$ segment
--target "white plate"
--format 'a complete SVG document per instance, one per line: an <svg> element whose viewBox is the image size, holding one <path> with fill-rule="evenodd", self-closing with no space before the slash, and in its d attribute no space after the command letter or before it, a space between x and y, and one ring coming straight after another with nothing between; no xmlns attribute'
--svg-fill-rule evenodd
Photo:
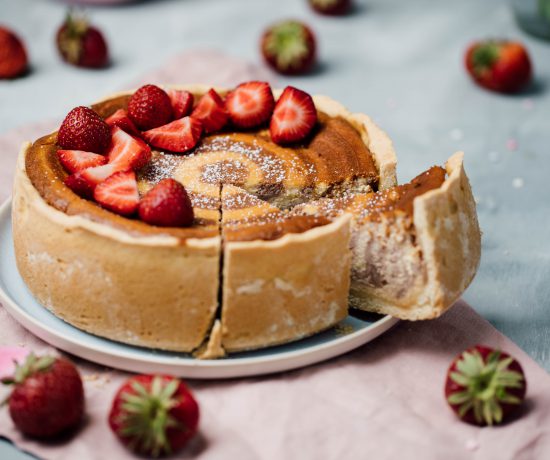
<svg viewBox="0 0 550 460"><path fill-rule="evenodd" d="M349 316L336 327L312 337L289 344L251 352L236 353L220 360L197 360L188 354L143 348L119 343L93 335L78 329L59 319L36 301L25 285L16 268L11 227L11 201L7 200L0 208L0 300L5 308L17 321L34 334L52 345L70 353L97 363L129 371L169 373L183 377L211 379L250 376L289 370L320 362L348 352L372 340L392 327L398 320L389 316L363 315L359 317Z"/></svg>

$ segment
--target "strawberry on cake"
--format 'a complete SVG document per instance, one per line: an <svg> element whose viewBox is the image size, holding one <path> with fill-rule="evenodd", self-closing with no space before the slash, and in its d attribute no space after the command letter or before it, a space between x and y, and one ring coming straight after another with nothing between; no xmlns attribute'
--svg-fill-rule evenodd
<svg viewBox="0 0 550 460"><path fill-rule="evenodd" d="M472 280L479 261L480 237L473 199L460 154L453 156L444 168L432 168L408 185L396 186L394 152L389 138L364 114L352 114L327 96L312 96L294 87L274 92L267 82L251 81L230 90L199 85L166 88L150 85L110 97L90 107L77 107L68 114L58 131L23 146L19 159L14 190L13 225L18 269L35 298L53 313L73 325L97 335L130 344L192 353L201 358L215 358L231 352L261 348L297 340L334 326L346 316L350 307L412 319L432 319L448 309Z"/></svg>

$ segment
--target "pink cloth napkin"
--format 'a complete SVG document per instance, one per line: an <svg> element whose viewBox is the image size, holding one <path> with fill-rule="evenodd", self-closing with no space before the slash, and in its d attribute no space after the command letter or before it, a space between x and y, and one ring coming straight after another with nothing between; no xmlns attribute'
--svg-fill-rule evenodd
<svg viewBox="0 0 550 460"><path fill-rule="evenodd" d="M307 459L472 459L550 459L550 376L521 350L460 300L447 314L437 320L417 323L403 322L376 340L347 355L321 364L290 372L264 377L217 381L189 381L201 407L200 433L186 449L172 458L257 460ZM443 384L447 368L452 358L464 349L478 342L503 349L519 359L525 370L528 383L528 398L520 415L512 422L493 428L477 428L458 421L446 405L443 394ZM0 409L0 435L8 438L21 448L46 459L119 459L135 458L121 446L110 432L106 420L113 394L129 374L113 370L74 358L85 380L87 411L86 422L75 436L61 443L45 444L24 438L13 426L6 409ZM177 57L160 70L139 80L174 82L209 81L214 84L231 85L247 79L270 77L263 71L218 53L201 51ZM15 158L20 142L55 128L55 123L45 123L19 129L0 137L0 149L3 159L0 169L0 200L9 197ZM20 358L22 347L39 353L52 348L21 327L0 306L0 348L0 361L0 366L14 351Z"/></svg>

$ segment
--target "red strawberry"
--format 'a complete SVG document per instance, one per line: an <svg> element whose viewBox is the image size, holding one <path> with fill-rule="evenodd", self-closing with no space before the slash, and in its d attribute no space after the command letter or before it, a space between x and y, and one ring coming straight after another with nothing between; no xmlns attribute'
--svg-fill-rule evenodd
<svg viewBox="0 0 550 460"><path fill-rule="evenodd" d="M108 63L108 47L101 31L89 24L85 17L76 15L69 13L66 19L57 32L57 46L62 58L67 62L77 66L95 68L105 67Z"/></svg>
<svg viewBox="0 0 550 460"><path fill-rule="evenodd" d="M104 153L109 146L111 141L111 131L109 127L101 117L91 109L87 107L79 106L70 111L62 123L58 133L57 143L64 149L69 150L80 150L97 153Z"/></svg>
<svg viewBox="0 0 550 460"><path fill-rule="evenodd" d="M119 166L115 164L106 164L101 166L84 169L70 175L65 179L64 183L74 192L78 195L85 198L93 198L94 190L98 184L102 182L115 173L121 170Z"/></svg>
<svg viewBox="0 0 550 460"><path fill-rule="evenodd" d="M276 103L270 125L270 131L272 140L278 144L285 144L300 141L306 138L311 132L317 121L317 114L314 103L310 95L289 85L283 92Z"/></svg>
<svg viewBox="0 0 550 460"><path fill-rule="evenodd" d="M174 152L182 153L194 148L200 139L202 132L202 123L193 117L188 116L172 122L168 124L142 133L143 137L148 143L157 148Z"/></svg>
<svg viewBox="0 0 550 460"><path fill-rule="evenodd" d="M68 173L73 173L91 167L103 165L107 163L107 159L105 156L89 152L78 150L58 150L57 153L60 162Z"/></svg>
<svg viewBox="0 0 550 460"><path fill-rule="evenodd" d="M488 89L495 91L509 93L517 92L528 84L532 77L532 67L528 53L521 43L503 40L489 40L472 44L468 49L465 56L465 65L472 78L480 85Z"/></svg>
<svg viewBox="0 0 550 460"><path fill-rule="evenodd" d="M84 411L84 391L82 381L77 369L72 363L65 359L48 356L37 357L30 353L23 364L17 366L14 376L1 381L6 384L13 384L14 388L9 397L9 409L11 418L18 429L26 435L37 438L51 438L76 427L82 419Z"/></svg>
<svg viewBox="0 0 550 460"><path fill-rule="evenodd" d="M127 380L115 395L109 416L109 424L112 430L122 443L134 451L142 455L156 457L176 452L184 447L197 431L199 419L199 407L192 394L182 381L174 377L166 375L138 375Z"/></svg>
<svg viewBox="0 0 550 460"><path fill-rule="evenodd" d="M120 108L104 121L111 127L116 126L131 135L139 137L141 135L139 131L135 125L130 119L126 110Z"/></svg>
<svg viewBox="0 0 550 460"><path fill-rule="evenodd" d="M229 93L226 98L225 103L230 118L233 124L239 128L249 128L258 126L266 122L270 119L275 103L275 101L269 84L265 82L255 81L250 81L239 85L236 89Z"/></svg>
<svg viewBox="0 0 550 460"><path fill-rule="evenodd" d="M192 225L194 218L193 208L189 197L184 187L174 179L169 178L162 180L148 192L142 199L139 205L139 216L143 221L152 225L167 227L184 227Z"/></svg>
<svg viewBox="0 0 550 460"><path fill-rule="evenodd" d="M316 11L322 14L329 15L342 15L346 14L349 10L351 5L351 0L309 0L311 7Z"/></svg>
<svg viewBox="0 0 550 460"><path fill-rule="evenodd" d="M27 69L28 64L26 50L20 38L12 31L4 27L0 27L0 79L10 79L22 75Z"/></svg>
<svg viewBox="0 0 550 460"><path fill-rule="evenodd" d="M107 154L109 163L116 165L119 171L132 169L137 170L148 164L152 156L150 147L142 140L132 136L115 125L112 129L112 137L111 146Z"/></svg>
<svg viewBox="0 0 550 460"><path fill-rule="evenodd" d="M172 104L170 98L166 92L157 86L151 84L140 87L131 97L128 104L128 115L138 128L142 130L148 130L166 124L171 121L173 117Z"/></svg>
<svg viewBox="0 0 550 460"><path fill-rule="evenodd" d="M526 380L520 364L506 353L483 346L479 345L465 351L455 358L448 371L445 388L445 396L450 406L462 420L468 423L479 425L488 425L499 424L520 407L525 397L526 389Z"/></svg>
<svg viewBox="0 0 550 460"><path fill-rule="evenodd" d="M138 185L134 171L120 171L110 176L104 181L97 185L94 191L94 199L105 208L121 215L128 216L134 214L138 207L139 203Z"/></svg>
<svg viewBox="0 0 550 460"><path fill-rule="evenodd" d="M227 123L228 115L223 101L216 91L211 89L201 97L197 105L192 112L192 116L202 122L204 130L207 133L218 131Z"/></svg>
<svg viewBox="0 0 550 460"><path fill-rule="evenodd" d="M174 119L179 119L187 115L191 112L193 106L194 100L193 94L188 91L181 90L170 89L166 91L171 101Z"/></svg>
<svg viewBox="0 0 550 460"><path fill-rule="evenodd" d="M299 21L287 20L275 24L268 28L264 33L261 42L261 51L267 63L277 71L283 74L302 74L308 72L313 66L315 62L316 44L315 36L309 27Z"/></svg>

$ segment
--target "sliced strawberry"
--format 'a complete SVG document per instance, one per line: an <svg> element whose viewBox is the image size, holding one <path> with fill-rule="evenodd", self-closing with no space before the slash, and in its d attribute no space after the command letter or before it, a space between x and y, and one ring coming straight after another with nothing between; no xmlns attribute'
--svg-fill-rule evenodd
<svg viewBox="0 0 550 460"><path fill-rule="evenodd" d="M185 152L195 147L199 140L202 133L202 123L193 117L188 116L172 122L168 124L142 133L144 139L153 146L160 149L181 153Z"/></svg>
<svg viewBox="0 0 550 460"><path fill-rule="evenodd" d="M193 94L188 91L182 90L170 89L166 91L171 101L174 119L179 119L183 117L188 115L191 111L193 106L194 100Z"/></svg>
<svg viewBox="0 0 550 460"><path fill-rule="evenodd" d="M211 89L201 97L197 105L192 112L192 116L202 122L204 130L207 133L215 132L223 127L228 122L228 115L223 101L216 91Z"/></svg>
<svg viewBox="0 0 550 460"><path fill-rule="evenodd" d="M313 101L310 95L291 86L287 86L276 103L270 125L270 131L272 140L278 144L285 144L300 141L306 138L311 132L317 121L317 112Z"/></svg>
<svg viewBox="0 0 550 460"><path fill-rule="evenodd" d="M65 180L65 185L66 185L77 194L85 198L93 198L94 190L98 184L102 182L115 173L122 170L120 167L115 164L106 164L101 166L93 167L78 171L68 176Z"/></svg>
<svg viewBox="0 0 550 460"><path fill-rule="evenodd" d="M57 153L60 162L68 173L73 173L91 167L103 165L107 163L107 159L105 156L86 151L76 150L58 150Z"/></svg>
<svg viewBox="0 0 550 460"><path fill-rule="evenodd" d="M107 154L109 163L116 164L119 170L126 170L130 169L137 170L148 164L151 159L151 149L145 142L140 139L134 137L121 129L116 125L112 130L112 135L111 146Z"/></svg>
<svg viewBox="0 0 550 460"><path fill-rule="evenodd" d="M133 136L140 136L140 133L136 126L129 117L127 111L123 109L118 109L117 111L104 120L110 127L117 126L124 131Z"/></svg>
<svg viewBox="0 0 550 460"><path fill-rule="evenodd" d="M132 214L137 210L139 203L138 187L136 177L133 171L122 171L114 174L99 184L95 187L94 196L95 200L105 208L121 215L128 216Z"/></svg>
<svg viewBox="0 0 550 460"><path fill-rule="evenodd" d="M258 126L268 121L271 116L275 105L275 101L270 86L267 82L253 81L240 84L237 88L228 94L225 101L225 105L232 123L239 128L249 128Z"/></svg>
<svg viewBox="0 0 550 460"><path fill-rule="evenodd" d="M174 179L169 178L162 180L155 186L144 196L139 204L139 216L145 222L153 225L169 227L182 227L189 226L193 223L194 217L193 208L189 197L184 187Z"/></svg>

